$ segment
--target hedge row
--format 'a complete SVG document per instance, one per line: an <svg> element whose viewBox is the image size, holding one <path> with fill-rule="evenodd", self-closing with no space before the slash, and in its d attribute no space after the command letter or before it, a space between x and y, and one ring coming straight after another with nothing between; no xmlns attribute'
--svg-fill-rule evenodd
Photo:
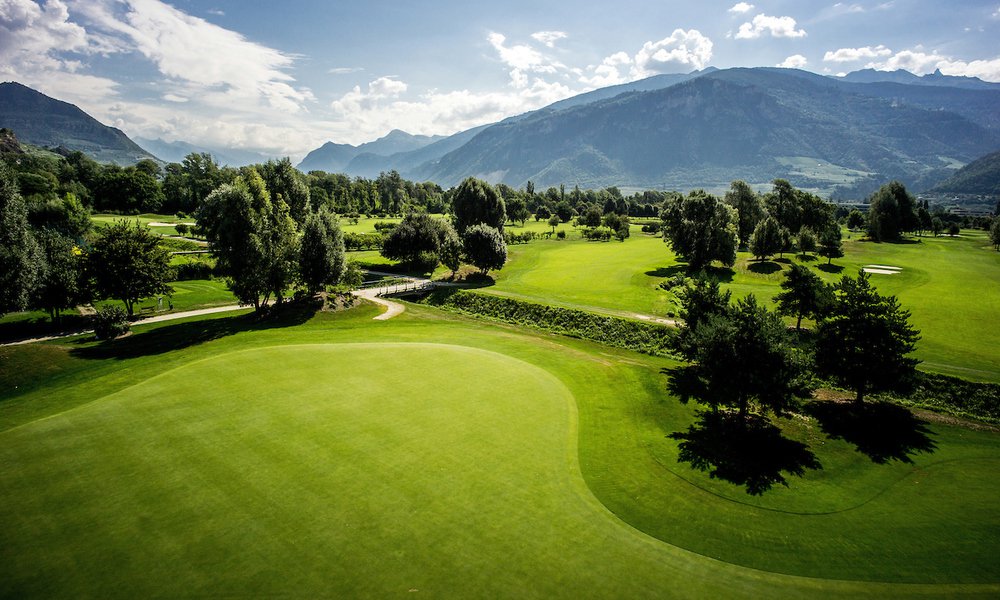
<svg viewBox="0 0 1000 600"><path fill-rule="evenodd" d="M427 302L449 309L512 324L531 327L578 338L590 340L613 346L655 355L667 355L670 338L674 335L674 330L664 326L617 317L600 315L583 311L537 304L509 298L467 291L444 290L430 296Z"/></svg>
<svg viewBox="0 0 1000 600"><path fill-rule="evenodd" d="M899 397L891 395L879 396L880 398L908 406L926 409L962 417L968 417L995 424L1000 424L1000 384L973 382L945 375L918 372L915 388L912 393L905 397Z"/></svg>

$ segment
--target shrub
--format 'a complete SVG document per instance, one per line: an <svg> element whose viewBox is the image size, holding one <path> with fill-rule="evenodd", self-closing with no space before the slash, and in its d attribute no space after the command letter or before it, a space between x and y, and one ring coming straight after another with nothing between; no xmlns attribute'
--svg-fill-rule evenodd
<svg viewBox="0 0 1000 600"><path fill-rule="evenodd" d="M182 281L211 279L213 275L213 269L209 264L201 262L187 262L175 266L175 281Z"/></svg>
<svg viewBox="0 0 1000 600"><path fill-rule="evenodd" d="M610 229L602 227L596 227L594 228L584 229L582 233L584 238L593 241L609 241L614 233Z"/></svg>
<svg viewBox="0 0 1000 600"><path fill-rule="evenodd" d="M565 239L566 237L566 231L564 230L559 230L556 234L557 238L560 239Z"/></svg>
<svg viewBox="0 0 1000 600"><path fill-rule="evenodd" d="M379 233L362 233L344 232L344 237L345 251L375 250L382 250L384 237Z"/></svg>
<svg viewBox="0 0 1000 600"><path fill-rule="evenodd" d="M378 232L384 234L391 231L397 227L397 223L385 222L379 221L374 224L374 229Z"/></svg>
<svg viewBox="0 0 1000 600"><path fill-rule="evenodd" d="M99 307L92 319L95 336L101 340L111 340L127 333L130 328L127 315L125 311L122 307L115 305Z"/></svg>
<svg viewBox="0 0 1000 600"><path fill-rule="evenodd" d="M508 323L540 329L573 337L591 340L608 345L656 355L668 354L669 341L675 334L675 330L665 326L617 317L600 315L583 311L537 304L514 299L466 291L443 290L443 293L431 295L427 302L449 309Z"/></svg>
<svg viewBox="0 0 1000 600"><path fill-rule="evenodd" d="M184 236L188 234L190 230L189 224L181 223L177 223L174 227L178 235Z"/></svg>
<svg viewBox="0 0 1000 600"><path fill-rule="evenodd" d="M654 223L646 223L642 225L641 230L643 233L658 234L661 230L661 223L652 222Z"/></svg>
<svg viewBox="0 0 1000 600"><path fill-rule="evenodd" d="M535 232L527 231L521 233L517 233L505 230L504 235L505 242L509 245L527 243L536 239L538 236Z"/></svg>

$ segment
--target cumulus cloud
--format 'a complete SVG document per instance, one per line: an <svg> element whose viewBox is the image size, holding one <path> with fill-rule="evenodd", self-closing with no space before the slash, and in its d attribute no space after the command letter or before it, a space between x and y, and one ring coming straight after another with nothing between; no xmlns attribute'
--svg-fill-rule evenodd
<svg viewBox="0 0 1000 600"><path fill-rule="evenodd" d="M807 57L797 54L788 57L781 63L775 66L781 68L800 69L805 67L808 63Z"/></svg>
<svg viewBox="0 0 1000 600"><path fill-rule="evenodd" d="M921 49L905 50L895 52L884 46L880 45L875 47L853 48L843 48L836 51L826 52L823 61L840 63L869 60L865 65L866 68L884 71L892 71L902 69L918 75L924 75L939 70L945 75L977 77L987 81L1000 82L1000 58L972 60L968 61L954 58L934 52L926 52Z"/></svg>
<svg viewBox="0 0 1000 600"><path fill-rule="evenodd" d="M560 31L540 31L535 33L531 34L532 38L550 48L554 48L557 41L568 37L567 33Z"/></svg>
<svg viewBox="0 0 1000 600"><path fill-rule="evenodd" d="M116 45L103 36L89 34L84 27L70 21L68 7L62 0L48 0L40 5L30 0L2 0L0 6L0 78L19 81L51 95L81 103L94 102L117 94L118 83L110 79L81 73L82 58L99 54L108 54L117 51Z"/></svg>
<svg viewBox="0 0 1000 600"><path fill-rule="evenodd" d="M294 57L277 50L248 40L240 34L187 14L158 0L125 0L121 2L74 0L73 6L98 28L116 36L132 50L139 53L152 62L165 77L204 88L203 100L218 106L236 107L257 102L285 112L300 112L307 101L315 100L311 92L294 86L294 78L286 72L293 65Z"/></svg>
<svg viewBox="0 0 1000 600"><path fill-rule="evenodd" d="M603 59L602 64L589 66L587 70L591 75L585 75L582 71L578 73L579 81L593 88L605 87L622 83L628 81L627 72L634 63L632 57L624 52L618 52Z"/></svg>
<svg viewBox="0 0 1000 600"><path fill-rule="evenodd" d="M749 4L745 2L739 2L728 9L728 12L739 14L743 14L748 12L754 8L754 4Z"/></svg>
<svg viewBox="0 0 1000 600"><path fill-rule="evenodd" d="M668 72L675 72L679 69L686 70L700 70L709 64L713 54L713 42L697 30L676 29L670 36L656 42L646 42L635 56L631 74L635 79Z"/></svg>
<svg viewBox="0 0 1000 600"><path fill-rule="evenodd" d="M892 51L883 45L879 45L874 47L847 48L843 48L833 51L827 51L824 55L823 61L840 63L845 62L852 62L862 60L888 56L892 55Z"/></svg>
<svg viewBox="0 0 1000 600"><path fill-rule="evenodd" d="M381 101L398 97L408 90L408 85L401 81L388 77L381 77L368 83L366 92L362 90L360 86L356 86L349 92L331 104L331 108L342 116L350 116L353 112L370 110L378 106Z"/></svg>
<svg viewBox="0 0 1000 600"><path fill-rule="evenodd" d="M318 124L335 139L357 143L373 139L394 128L400 128L415 134L448 134L486 123L498 121L511 115L539 108L573 95L575 91L563 84L550 82L535 78L531 84L521 89L507 91L478 93L467 90L429 91L411 99L401 98L373 98L371 94L364 94L357 88L333 104L339 118L334 122ZM366 97L364 101L355 101L358 95Z"/></svg>
<svg viewBox="0 0 1000 600"><path fill-rule="evenodd" d="M789 16L775 17L762 14L758 14L749 22L743 23L735 35L735 39L756 39L768 34L776 38L801 38L807 35L805 31L797 28L796 20Z"/></svg>

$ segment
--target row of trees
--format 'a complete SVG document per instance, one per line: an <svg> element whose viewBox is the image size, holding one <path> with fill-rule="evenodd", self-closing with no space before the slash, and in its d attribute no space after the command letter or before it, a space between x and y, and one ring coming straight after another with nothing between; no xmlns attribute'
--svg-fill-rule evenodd
<svg viewBox="0 0 1000 600"><path fill-rule="evenodd" d="M432 270L440 262L455 272L463 260L477 267L485 275L488 271L501 269L507 260L507 248L503 233L504 225L507 219L506 205L496 188L485 182L474 178L468 178L457 187L453 197L454 223L422 213L410 213L386 236L382 249L383 256L426 270Z"/></svg>
<svg viewBox="0 0 1000 600"><path fill-rule="evenodd" d="M97 299L114 298L122 301L128 315L133 314L135 305L141 298L172 292L167 282L173 277L168 252L159 243L159 237L137 223L118 222L92 235L89 217L74 196L69 195L62 201L49 201L46 211L36 213L30 219L27 204L19 191L14 177L5 166L0 165L0 299L0 314L31 309L45 310L57 322L62 311Z"/></svg>
<svg viewBox="0 0 1000 600"><path fill-rule="evenodd" d="M674 350L692 364L676 372L671 385L684 403L693 398L717 410L724 408L734 409L739 420L743 423L751 409L783 416L793 404L795 398L805 396L811 389L812 372L854 391L856 403L862 403L868 393L905 389L911 383L917 361L910 356L920 335L909 323L909 312L901 308L895 297L879 295L863 270L854 278L845 275L837 285L828 287L793 270L789 274L784 293L778 297L779 312L768 311L752 294L732 304L730 292L723 292L718 283L701 277L684 293L682 315L684 322L674 343ZM813 351L795 344L779 314L792 312L801 317L804 311L819 319Z"/></svg>
<svg viewBox="0 0 1000 600"><path fill-rule="evenodd" d="M699 271L716 259L728 267L734 265L738 248L749 249L760 261L776 253L792 250L794 244L803 252L819 249L821 254L831 259L843 256L839 226L834 218L834 207L812 194L794 188L786 180L777 179L771 192L760 196L744 181L734 181L723 200L702 190L691 191L686 197L676 192L668 195L660 212L665 242L670 243L674 251L687 261L690 270Z"/></svg>

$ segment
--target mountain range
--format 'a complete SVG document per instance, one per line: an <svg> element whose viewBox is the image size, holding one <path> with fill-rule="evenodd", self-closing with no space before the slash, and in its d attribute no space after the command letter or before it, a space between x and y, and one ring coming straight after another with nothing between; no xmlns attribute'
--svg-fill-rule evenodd
<svg viewBox="0 0 1000 600"><path fill-rule="evenodd" d="M163 161L179 163L188 155L192 153L206 153L211 155L218 164L225 166L238 167L265 162L275 157L260 152L229 148L222 148L196 145L182 141L167 142L161 139L153 139L136 137L135 141L140 146Z"/></svg>
<svg viewBox="0 0 1000 600"><path fill-rule="evenodd" d="M858 71L842 77L826 77L799 70L775 68L707 69L686 74L663 75L588 92L527 113L448 136L419 136L396 130L377 140L355 146L329 142L309 153L297 166L302 171L320 170L369 177L394 168L408 179L433 181L448 187L471 175L519 187L531 181L538 187L564 184L585 187L665 188L721 190L736 178L764 188L776 177L788 178L795 185L837 197L861 197L889 179L899 179L915 190L930 189L967 163L1000 148L1000 84L936 73L919 77L907 72ZM10 127L27 143L83 150L101 161L130 162L151 156L117 129L103 126L78 108L15 83L0 84L0 127ZM267 160L267 155L237 150L201 148L184 142L140 139L147 150L165 160L178 161L191 152L210 152L222 164L239 165Z"/></svg>
<svg viewBox="0 0 1000 600"><path fill-rule="evenodd" d="M71 150L79 150L100 161L122 164L133 164L139 160L156 158L128 138L121 130L104 125L74 105L52 98L16 82L0 82L0 127L12 129L20 140L40 147L61 147Z"/></svg>
<svg viewBox="0 0 1000 600"><path fill-rule="evenodd" d="M721 190L737 177L764 188L776 176L824 194L859 198L890 179L899 179L918 190L933 186L967 163L1000 147L1000 85L973 78L945 76L938 72L920 77L907 72L860 71L837 78L781 68L707 69L687 74L663 75L589 92L486 127L469 130L408 153L389 154L372 149L331 169L369 177L383 170L396 169L405 177L451 186L470 175L519 187L531 180L538 188L562 183L584 187L621 186L625 187L687 189L698 187Z"/></svg>

